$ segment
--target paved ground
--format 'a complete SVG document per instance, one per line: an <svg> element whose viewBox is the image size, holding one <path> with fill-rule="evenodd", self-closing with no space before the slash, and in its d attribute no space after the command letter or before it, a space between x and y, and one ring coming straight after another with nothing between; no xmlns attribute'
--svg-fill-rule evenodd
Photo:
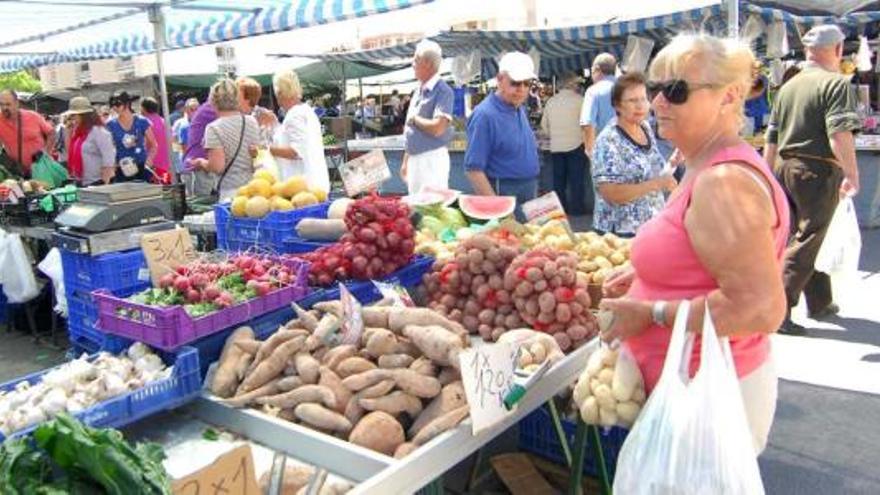
<svg viewBox="0 0 880 495"><path fill-rule="evenodd" d="M774 343L780 362L780 392L777 412L768 447L759 460L767 494L879 494L880 487L880 395L840 389L880 390L880 266L880 230L864 231L860 277L845 288L841 316L824 324L798 317L810 329L808 336L779 339ZM46 367L62 359L62 353L42 346L35 346L29 337L0 331L0 382ZM492 451L509 450L515 446L515 436L508 434L493 446ZM574 222L576 230L589 227L589 219L579 217ZM449 486L456 485L455 480L447 480ZM813 383L821 383L833 386L818 386ZM829 352L815 352L827 348Z"/></svg>

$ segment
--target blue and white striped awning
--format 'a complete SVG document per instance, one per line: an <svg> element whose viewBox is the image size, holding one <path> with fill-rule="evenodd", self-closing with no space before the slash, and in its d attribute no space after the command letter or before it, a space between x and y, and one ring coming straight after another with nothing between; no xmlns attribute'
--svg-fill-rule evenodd
<svg viewBox="0 0 880 495"><path fill-rule="evenodd" d="M131 3L116 8L106 1L96 1L88 10L80 7L55 7L50 12L33 3L29 6L0 4L0 18L15 20L17 26L31 26L30 30L0 33L0 73L59 63L141 55L155 51L155 44L145 8L131 8ZM172 50L303 28L394 11L432 2L435 0L234 0L199 0L195 2L164 0L151 2L161 6L166 17L166 49ZM83 16L94 20L74 24L69 21ZM52 37L62 39L54 44L56 48L47 50L46 46L52 46ZM3 57L4 53L17 53L13 56Z"/></svg>
<svg viewBox="0 0 880 495"><path fill-rule="evenodd" d="M766 23L776 22L780 21L803 30L807 30L815 25L836 24L847 30L857 29L868 24L880 22L880 5L876 6L878 10L854 12L842 16L824 15L797 15L778 8L766 7L750 4L746 4L742 11L742 16L757 15Z"/></svg>

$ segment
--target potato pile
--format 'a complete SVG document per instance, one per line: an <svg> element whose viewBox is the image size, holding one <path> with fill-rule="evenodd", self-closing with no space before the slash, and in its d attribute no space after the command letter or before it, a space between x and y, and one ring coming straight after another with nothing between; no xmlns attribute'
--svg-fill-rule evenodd
<svg viewBox="0 0 880 495"><path fill-rule="evenodd" d="M504 289L512 294L512 299L520 317L533 329L551 334L557 341L563 351L578 347L598 332L598 327L595 318L590 311L590 299L585 283L578 280L576 269L578 261L572 254L550 249L533 249L518 256L507 269L504 279Z"/></svg>
<svg viewBox="0 0 880 495"><path fill-rule="evenodd" d="M617 425L628 428L633 425L645 401L646 397L642 376L633 357L625 347L615 350L603 346L591 355L585 369L580 376L574 389L573 398L585 423L609 427Z"/></svg>
<svg viewBox="0 0 880 495"><path fill-rule="evenodd" d="M255 340L251 329L243 327L235 331L227 340L211 385L211 391L231 407L260 406L265 412L315 429L390 456L401 457L462 421L469 413L458 369L458 355L468 344L468 332L460 325L427 308L372 306L363 308L364 330L356 344L333 345L343 316L341 302L331 301L316 304L314 310L306 311L296 306L298 316L264 341Z"/></svg>
<svg viewBox="0 0 880 495"><path fill-rule="evenodd" d="M479 234L460 242L452 259L435 263L434 270L425 276L425 284L429 299L429 308L449 317L452 321L459 322L471 333L478 333L486 340L496 340L505 330L522 326L522 321L516 311L511 292L504 287L504 275L508 266L518 254L515 248L501 245L488 235Z"/></svg>

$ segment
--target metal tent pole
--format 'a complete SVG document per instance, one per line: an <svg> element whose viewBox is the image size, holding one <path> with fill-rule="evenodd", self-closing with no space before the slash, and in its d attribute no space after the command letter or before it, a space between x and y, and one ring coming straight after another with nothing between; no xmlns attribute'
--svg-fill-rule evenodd
<svg viewBox="0 0 880 495"><path fill-rule="evenodd" d="M173 169L173 162L171 152L171 130L170 111L168 99L168 95L163 58L163 54L166 44L165 31L165 19L160 6L157 4L152 4L148 10L148 17L154 28L154 39L160 91L162 109L165 120L166 150L168 154L168 163ZM171 170L172 183L179 183L178 170Z"/></svg>
<svg viewBox="0 0 880 495"><path fill-rule="evenodd" d="M734 37L738 36L739 30L739 0L727 0L727 14L728 32L730 37Z"/></svg>

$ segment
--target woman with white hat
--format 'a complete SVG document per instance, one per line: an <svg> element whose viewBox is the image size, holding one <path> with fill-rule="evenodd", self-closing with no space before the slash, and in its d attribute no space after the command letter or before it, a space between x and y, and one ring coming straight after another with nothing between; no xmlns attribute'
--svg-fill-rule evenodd
<svg viewBox="0 0 880 495"><path fill-rule="evenodd" d="M116 151L111 133L107 130L102 120L88 99L82 96L71 98L66 116L70 116L73 130L70 136L70 143L68 149L68 168L71 175L82 185L86 186L96 184L109 184L116 172Z"/></svg>

